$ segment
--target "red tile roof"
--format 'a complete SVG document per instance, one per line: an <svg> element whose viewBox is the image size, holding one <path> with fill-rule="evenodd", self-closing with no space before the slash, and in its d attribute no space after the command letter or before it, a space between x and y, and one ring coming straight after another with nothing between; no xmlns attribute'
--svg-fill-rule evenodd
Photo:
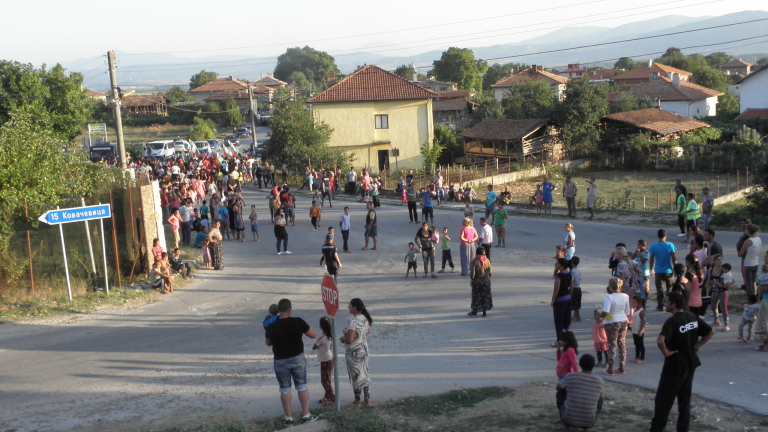
<svg viewBox="0 0 768 432"><path fill-rule="evenodd" d="M568 82L568 78L561 77L546 71L529 68L512 75L511 75L500 80L491 86L493 88L503 88L524 82L527 79L534 81L543 80L552 84L564 84Z"/></svg>
<svg viewBox="0 0 768 432"><path fill-rule="evenodd" d="M737 67L742 67L751 66L751 64L743 61L740 59L734 59L727 63L720 67L722 68Z"/></svg>
<svg viewBox="0 0 768 432"><path fill-rule="evenodd" d="M711 126L706 123L656 108L649 108L647 109L611 114L603 117L603 120L610 120L620 122L659 134L664 135L677 132L682 132Z"/></svg>
<svg viewBox="0 0 768 432"><path fill-rule="evenodd" d="M616 72L616 69L607 69L603 70L593 70L589 72L588 76L590 80L612 79Z"/></svg>
<svg viewBox="0 0 768 432"><path fill-rule="evenodd" d="M666 77L669 72L678 73L683 77L690 77L692 73L658 63L652 63L650 69L646 64L613 77L614 81L644 79L649 79L649 75L654 72L658 73L658 75Z"/></svg>
<svg viewBox="0 0 768 432"><path fill-rule="evenodd" d="M438 97L438 93L430 90L374 65L369 65L361 69L307 101L314 104L323 103L390 100L426 99Z"/></svg>
<svg viewBox="0 0 768 432"><path fill-rule="evenodd" d="M768 120L768 109L759 109L749 108L745 110L745 111L735 118L735 120L750 120L759 118L764 120Z"/></svg>
<svg viewBox="0 0 768 432"><path fill-rule="evenodd" d="M215 80L205 84L190 91L191 93L204 92L217 92L227 90L232 90L243 89L247 88L247 84L232 78L233 77L226 77L224 78L218 78Z"/></svg>
<svg viewBox="0 0 768 432"><path fill-rule="evenodd" d="M464 132L460 133L459 136L469 138L491 140L510 140L521 139L537 130L548 123L550 119L528 119L524 120L486 120Z"/></svg>
<svg viewBox="0 0 768 432"><path fill-rule="evenodd" d="M643 84L637 87L633 87L630 91L633 95L640 97L646 97L652 99L659 99L663 101L687 101L705 99L710 97L723 95L724 93L682 80L679 87L674 85L671 79L664 77L660 77L652 81Z"/></svg>
<svg viewBox="0 0 768 432"><path fill-rule="evenodd" d="M93 90L88 89L84 89L86 90L88 94L87 96L91 98L99 98L106 97L106 94L98 92Z"/></svg>
<svg viewBox="0 0 768 432"><path fill-rule="evenodd" d="M249 99L248 91L244 89L239 89L237 90L226 90L215 93L211 95L204 99L204 101L224 100L231 99ZM257 87L252 91L256 94L269 94L275 90L267 87Z"/></svg>
<svg viewBox="0 0 768 432"><path fill-rule="evenodd" d="M469 97L469 90L456 90L454 91L437 91L439 100L461 99L465 99Z"/></svg>
<svg viewBox="0 0 768 432"><path fill-rule="evenodd" d="M254 82L253 84L261 86L276 87L285 86L289 84L277 79L271 76L267 75Z"/></svg>

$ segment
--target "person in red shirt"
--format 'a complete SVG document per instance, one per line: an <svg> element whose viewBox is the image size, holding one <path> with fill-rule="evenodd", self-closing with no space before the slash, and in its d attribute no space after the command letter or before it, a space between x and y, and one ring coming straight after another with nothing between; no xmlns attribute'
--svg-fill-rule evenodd
<svg viewBox="0 0 768 432"><path fill-rule="evenodd" d="M577 352L578 344L572 331L564 331L558 335L557 350L557 357L558 363L556 369L556 374L558 378L558 381L562 381L568 373L578 372Z"/></svg>

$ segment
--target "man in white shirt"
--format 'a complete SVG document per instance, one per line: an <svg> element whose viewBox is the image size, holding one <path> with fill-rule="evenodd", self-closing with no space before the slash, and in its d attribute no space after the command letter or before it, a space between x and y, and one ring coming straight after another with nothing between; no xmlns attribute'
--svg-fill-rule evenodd
<svg viewBox="0 0 768 432"><path fill-rule="evenodd" d="M481 227L478 234L477 246L485 248L486 256L490 262L491 259L491 249L493 245L493 231L486 218L480 218Z"/></svg>
<svg viewBox="0 0 768 432"><path fill-rule="evenodd" d="M344 207L344 211L341 215L339 224L343 239L343 249L345 253L350 253L348 245L350 225L350 220L349 207Z"/></svg>
<svg viewBox="0 0 768 432"><path fill-rule="evenodd" d="M349 172L347 173L348 181L347 187L347 191L350 195L354 197L355 196L357 176L356 172L354 171L354 167L351 167Z"/></svg>

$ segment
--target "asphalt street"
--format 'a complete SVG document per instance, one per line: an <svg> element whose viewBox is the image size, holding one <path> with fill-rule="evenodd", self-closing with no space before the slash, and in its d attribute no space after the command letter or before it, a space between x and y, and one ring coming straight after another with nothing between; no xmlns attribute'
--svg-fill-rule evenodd
<svg viewBox="0 0 768 432"><path fill-rule="evenodd" d="M266 190L244 192L247 205L257 204L261 242L224 243L226 268L222 271L198 270L195 282L153 304L60 322L0 325L0 430L134 430L174 426L192 426L225 418L245 420L281 414L270 349L264 345L262 322L269 305L285 297L292 299L295 314L315 328L324 311L319 286L324 273L318 262L326 228L314 232L308 218L309 198L298 196L296 227L288 226L290 255L277 255L267 204ZM412 241L418 226L409 223L406 207L386 204L379 209L379 251L363 251L364 204L341 200L323 211L322 226L336 226L344 205L350 206L352 217L351 254L340 254L343 266L338 282L342 305L353 297L362 297L375 321L369 338L373 401L468 387L521 384L533 380L555 380L554 326L550 305L554 247L562 242L564 219L509 217L507 249L492 249L494 307L487 318L466 316L470 305L469 281L457 273L440 274L438 279L404 278L407 243ZM737 343L735 331L719 333L699 352L703 365L697 370L693 393L768 416L768 382L768 355L754 350L755 344ZM614 244L622 241L632 246L641 237L655 242L656 229L595 223L575 219L576 253L581 259L584 321L573 325L582 353L593 353L590 329L593 306L602 302L609 274L607 260ZM648 315L647 364L627 366L627 374L603 378L655 389L663 362L654 340L668 314L651 310ZM450 228L455 264L459 267L458 236L463 214L455 210L436 210L436 226ZM310 392L313 403L322 396L318 362L311 350L312 341L305 339L310 375ZM738 233L718 233L717 239L725 249L725 262L737 263L735 248ZM352 394L344 364L340 364L342 402L350 402ZM336 327L342 328L349 317L343 306ZM634 347L628 337L628 356L633 359ZM733 315L731 326L736 329L741 317ZM674 232L674 220L670 218L669 232ZM335 236L341 249L341 234Z"/></svg>

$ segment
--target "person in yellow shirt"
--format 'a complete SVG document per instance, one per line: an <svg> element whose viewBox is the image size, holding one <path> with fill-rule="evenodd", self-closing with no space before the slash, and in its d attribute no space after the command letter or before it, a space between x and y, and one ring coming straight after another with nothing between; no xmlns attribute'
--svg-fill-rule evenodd
<svg viewBox="0 0 768 432"><path fill-rule="evenodd" d="M320 222L321 210L317 205L317 202L313 200L310 208L309 213L314 230L318 230Z"/></svg>

